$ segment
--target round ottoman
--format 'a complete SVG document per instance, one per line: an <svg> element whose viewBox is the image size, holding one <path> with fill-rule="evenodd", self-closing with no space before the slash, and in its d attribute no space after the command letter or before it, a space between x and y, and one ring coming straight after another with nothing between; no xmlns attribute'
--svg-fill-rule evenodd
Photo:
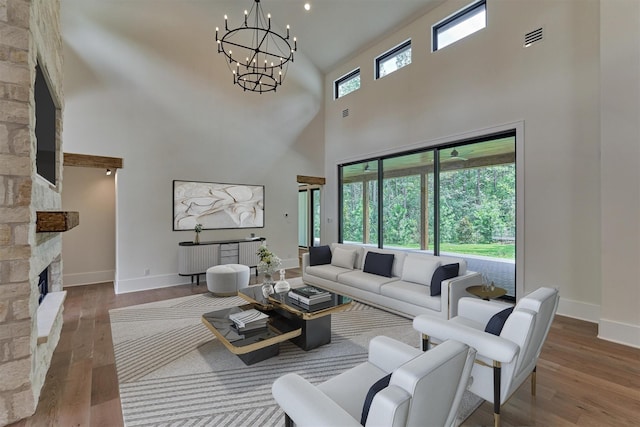
<svg viewBox="0 0 640 427"><path fill-rule="evenodd" d="M230 296L237 295L237 291L248 286L250 278L250 269L248 266L239 264L228 264L224 265L219 265L208 268L206 272L206 277L207 287L210 292L217 296Z"/></svg>

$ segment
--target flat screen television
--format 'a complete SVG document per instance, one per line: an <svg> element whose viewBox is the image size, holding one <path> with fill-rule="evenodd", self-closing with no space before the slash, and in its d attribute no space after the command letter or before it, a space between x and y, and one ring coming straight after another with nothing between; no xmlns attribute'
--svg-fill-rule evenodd
<svg viewBox="0 0 640 427"><path fill-rule="evenodd" d="M36 118L35 131L37 141L36 164L37 173L52 184L56 185L57 168L56 153L56 107L44 74L39 64L36 67L36 75L34 92L35 100L35 114Z"/></svg>

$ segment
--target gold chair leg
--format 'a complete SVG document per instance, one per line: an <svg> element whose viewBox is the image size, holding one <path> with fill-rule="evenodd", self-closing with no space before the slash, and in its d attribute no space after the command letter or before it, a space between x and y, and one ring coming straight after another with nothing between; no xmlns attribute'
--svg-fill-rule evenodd
<svg viewBox="0 0 640 427"><path fill-rule="evenodd" d="M536 368L538 367L534 367L534 368L531 375L531 392L532 396L536 397Z"/></svg>
<svg viewBox="0 0 640 427"><path fill-rule="evenodd" d="M500 427L500 414L496 413L494 413L494 427Z"/></svg>

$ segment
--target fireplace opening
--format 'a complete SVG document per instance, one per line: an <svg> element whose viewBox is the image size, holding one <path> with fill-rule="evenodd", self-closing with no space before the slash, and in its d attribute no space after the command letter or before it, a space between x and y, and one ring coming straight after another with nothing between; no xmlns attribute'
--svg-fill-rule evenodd
<svg viewBox="0 0 640 427"><path fill-rule="evenodd" d="M39 303L40 305L43 300L48 293L49 277L49 267L45 268L41 273L40 272L38 285L39 293Z"/></svg>

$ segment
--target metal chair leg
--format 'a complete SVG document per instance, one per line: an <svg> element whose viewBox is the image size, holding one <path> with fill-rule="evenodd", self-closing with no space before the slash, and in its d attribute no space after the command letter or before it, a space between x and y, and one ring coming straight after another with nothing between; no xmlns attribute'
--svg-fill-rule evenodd
<svg viewBox="0 0 640 427"><path fill-rule="evenodd" d="M294 427L294 424L291 418L285 412L285 427Z"/></svg>
<svg viewBox="0 0 640 427"><path fill-rule="evenodd" d="M427 351L429 348L429 336L425 334L422 334L422 349L423 351Z"/></svg>
<svg viewBox="0 0 640 427"><path fill-rule="evenodd" d="M534 366L534 368L531 375L531 392L532 396L536 396L536 379L537 375L536 370L537 370L537 366Z"/></svg>
<svg viewBox="0 0 640 427"><path fill-rule="evenodd" d="M501 377L501 363L496 361L493 362L494 386L494 427L500 427L500 406L501 408L500 399Z"/></svg>

